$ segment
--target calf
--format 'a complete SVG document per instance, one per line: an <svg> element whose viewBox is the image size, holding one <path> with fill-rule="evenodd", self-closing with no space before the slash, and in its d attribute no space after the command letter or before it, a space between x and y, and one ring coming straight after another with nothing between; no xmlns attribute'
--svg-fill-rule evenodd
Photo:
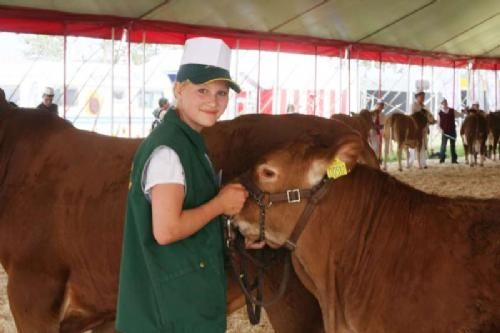
<svg viewBox="0 0 500 333"><path fill-rule="evenodd" d="M407 167L410 168L409 153L409 148L414 148L417 153L419 168L427 168L425 154L428 131L428 126L437 122L431 113L424 109L424 110L416 112L409 116L399 113L395 113L391 115L385 120L384 127L384 170L387 170L387 162L391 141L397 142L397 154L399 171L402 171L402 165L401 161L402 149L406 147Z"/></svg>
<svg viewBox="0 0 500 333"><path fill-rule="evenodd" d="M488 129L487 148L487 154L490 159L496 160L497 152L500 160L500 148L498 144L500 136L500 111L495 112L490 112L487 116Z"/></svg>
<svg viewBox="0 0 500 333"><path fill-rule="evenodd" d="M486 116L483 112L469 112L464 121L460 130L460 134L462 138L464 148L464 152L466 164L473 166L477 164L477 155L480 154L479 166L483 166L486 153L486 141L488 133L488 126ZM469 158L471 159L469 163Z"/></svg>
<svg viewBox="0 0 500 333"><path fill-rule="evenodd" d="M335 114L330 117L347 125L353 129L359 132L361 136L364 140L368 140L370 130L375 128L372 118L372 112L363 108L359 113L351 113L351 115L339 114Z"/></svg>
<svg viewBox="0 0 500 333"><path fill-rule="evenodd" d="M362 146L359 138L346 134L329 148L312 143L298 143L266 155L249 173L250 184L264 193L264 203L249 200L235 220L241 232L252 241L262 236L269 246L275 248L284 246L292 249L293 265L300 279L316 298L320 305L326 332L335 333L363 332L367 333L500 332L500 199L447 198L424 193L400 182L388 174L356 164L356 160Z"/></svg>

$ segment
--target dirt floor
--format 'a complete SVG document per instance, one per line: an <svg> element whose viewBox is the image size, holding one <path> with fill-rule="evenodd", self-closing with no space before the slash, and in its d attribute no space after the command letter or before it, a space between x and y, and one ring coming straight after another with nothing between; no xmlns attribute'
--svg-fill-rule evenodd
<svg viewBox="0 0 500 333"><path fill-rule="evenodd" d="M389 172L400 180L424 191L449 196L470 196L482 198L500 198L500 162L485 161L485 167L470 167L464 164L462 159L459 165L444 164L440 164L435 161L429 161L429 169L421 170L414 168L409 170L405 169L401 172L397 171L397 166L394 162L389 165ZM265 317L261 324L255 327L251 327L246 318L245 312L241 310L229 317L229 324L228 333L272 333L273 331ZM16 333L9 309L6 294L6 288L7 278L0 266L0 333Z"/></svg>
<svg viewBox="0 0 500 333"><path fill-rule="evenodd" d="M16 332L10 312L8 304L6 292L7 276L3 270L3 269L0 265L0 333L11 333Z"/></svg>

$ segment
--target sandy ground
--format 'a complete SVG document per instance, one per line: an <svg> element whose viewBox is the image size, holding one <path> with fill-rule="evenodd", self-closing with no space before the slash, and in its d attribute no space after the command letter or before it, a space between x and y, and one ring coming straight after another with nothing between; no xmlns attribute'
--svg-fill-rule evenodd
<svg viewBox="0 0 500 333"><path fill-rule="evenodd" d="M401 172L397 171L397 166L394 162L389 165L389 172L400 180L408 183L415 187L427 192L450 196L471 196L483 198L490 198L495 197L500 198L500 162L485 161L485 167L470 167L464 164L462 159L459 165L444 164L440 164L435 161L429 161L429 169L421 170L414 168L409 170L405 169ZM253 327L249 324L246 318L245 310L241 310L229 317L228 328L228 333L272 333L273 331L264 315L264 319L261 324ZM10 312L6 295L6 288L7 278L5 272L0 268L0 333L16 333Z"/></svg>
<svg viewBox="0 0 500 333"><path fill-rule="evenodd" d="M11 333L16 332L10 312L7 299L6 290L7 281L7 277L2 267L0 265L0 333Z"/></svg>

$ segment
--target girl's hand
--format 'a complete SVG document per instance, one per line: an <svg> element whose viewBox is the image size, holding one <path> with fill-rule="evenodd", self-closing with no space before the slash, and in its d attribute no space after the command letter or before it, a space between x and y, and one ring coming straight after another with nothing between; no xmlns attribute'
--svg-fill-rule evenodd
<svg viewBox="0 0 500 333"><path fill-rule="evenodd" d="M248 196L248 192L246 190L241 184L237 183L232 183L234 184L229 184L223 187L215 199L218 200L222 210L222 214L229 215L229 216L234 215L240 212L243 207L246 200Z"/></svg>
<svg viewBox="0 0 500 333"><path fill-rule="evenodd" d="M248 249L262 249L266 244L267 243L263 240L264 241L251 241L246 238L245 239L245 248Z"/></svg>

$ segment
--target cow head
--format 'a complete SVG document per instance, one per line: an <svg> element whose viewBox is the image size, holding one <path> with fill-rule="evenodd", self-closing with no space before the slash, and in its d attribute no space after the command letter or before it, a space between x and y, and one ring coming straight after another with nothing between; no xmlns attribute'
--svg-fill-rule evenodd
<svg viewBox="0 0 500 333"><path fill-rule="evenodd" d="M436 120L433 115L429 110L425 109L423 109L422 112L424 113L427 123L430 125L436 124L437 121Z"/></svg>
<svg viewBox="0 0 500 333"><path fill-rule="evenodd" d="M333 161L340 164L344 163L347 171L353 170L363 147L363 143L359 136L352 134L343 137L341 141L330 147L321 146L312 142L297 142L268 154L251 169L249 176L255 187L268 194L285 193L289 190L300 189L311 189L322 181ZM294 202L285 201L271 202L264 195L265 207L265 240L270 247L277 248L283 246L292 233L309 199L304 199ZM253 241L258 239L261 231L259 224L263 209L253 199L248 199L242 210L235 218L235 222L242 234L248 239Z"/></svg>

